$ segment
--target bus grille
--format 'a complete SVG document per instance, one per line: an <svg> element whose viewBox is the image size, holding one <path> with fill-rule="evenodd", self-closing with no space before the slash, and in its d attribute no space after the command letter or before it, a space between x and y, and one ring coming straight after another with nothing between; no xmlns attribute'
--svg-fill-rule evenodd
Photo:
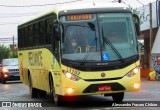
<svg viewBox="0 0 160 110"><path fill-rule="evenodd" d="M9 72L18 72L20 70L18 69L9 69Z"/></svg>
<svg viewBox="0 0 160 110"><path fill-rule="evenodd" d="M89 81L103 81L114 80L118 80L124 77L118 77L116 78L111 78L99 79L84 79L82 80Z"/></svg>

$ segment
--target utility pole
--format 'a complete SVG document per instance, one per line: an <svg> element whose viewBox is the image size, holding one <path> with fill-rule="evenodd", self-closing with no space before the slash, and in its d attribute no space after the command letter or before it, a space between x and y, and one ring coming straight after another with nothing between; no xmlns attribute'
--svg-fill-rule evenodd
<svg viewBox="0 0 160 110"><path fill-rule="evenodd" d="M151 58L152 60L151 56L152 58L151 52L153 44L153 37L152 24L152 4L151 0L149 5L150 13L150 49L149 62L149 68L151 69L152 68L151 65Z"/></svg>
<svg viewBox="0 0 160 110"><path fill-rule="evenodd" d="M153 44L153 37L152 24L152 4L151 1L149 7L150 5L150 52L151 52Z"/></svg>
<svg viewBox="0 0 160 110"><path fill-rule="evenodd" d="M14 39L14 35L13 38L13 56L14 54L14 43L15 45Z"/></svg>

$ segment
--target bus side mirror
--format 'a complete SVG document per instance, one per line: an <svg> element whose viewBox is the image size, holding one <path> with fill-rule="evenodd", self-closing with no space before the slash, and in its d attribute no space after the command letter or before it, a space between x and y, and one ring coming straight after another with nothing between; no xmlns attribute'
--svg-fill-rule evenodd
<svg viewBox="0 0 160 110"><path fill-rule="evenodd" d="M134 14L133 13L133 18L136 30L137 36L140 36L141 35L140 28L140 21L138 15Z"/></svg>

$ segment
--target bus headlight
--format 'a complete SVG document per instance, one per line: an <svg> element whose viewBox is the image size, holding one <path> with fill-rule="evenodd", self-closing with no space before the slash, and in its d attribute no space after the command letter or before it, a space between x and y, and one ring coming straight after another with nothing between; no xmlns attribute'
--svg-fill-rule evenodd
<svg viewBox="0 0 160 110"><path fill-rule="evenodd" d="M133 69L127 74L125 75L128 77L132 77L140 71L139 68L139 66Z"/></svg>
<svg viewBox="0 0 160 110"><path fill-rule="evenodd" d="M79 81L80 79L77 75L69 73L70 72L64 71L63 72L67 78L72 80L75 81Z"/></svg>

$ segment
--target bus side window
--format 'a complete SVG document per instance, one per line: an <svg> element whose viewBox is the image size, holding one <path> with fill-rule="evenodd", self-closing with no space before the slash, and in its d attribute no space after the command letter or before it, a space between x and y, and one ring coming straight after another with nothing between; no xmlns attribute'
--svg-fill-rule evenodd
<svg viewBox="0 0 160 110"><path fill-rule="evenodd" d="M54 50L57 51L58 51L59 46L58 48L59 45L58 44L59 39L58 38L58 25L56 24L54 24L53 29L53 41L54 45L53 43L54 47Z"/></svg>
<svg viewBox="0 0 160 110"><path fill-rule="evenodd" d="M24 46L25 48L28 47L29 40L28 37L28 27L29 26L25 27L25 39Z"/></svg>
<svg viewBox="0 0 160 110"><path fill-rule="evenodd" d="M24 36L23 32L23 28L20 28L18 31L18 35L19 39L18 42L18 46L19 48L23 48L23 38L24 40L23 36Z"/></svg>
<svg viewBox="0 0 160 110"><path fill-rule="evenodd" d="M53 27L52 22L52 18L51 17L47 19L46 22L46 33L45 40L47 45L53 44L52 43L52 25Z"/></svg>
<svg viewBox="0 0 160 110"><path fill-rule="evenodd" d="M35 30L34 28L35 34L35 46L38 46L39 44L39 22L35 24Z"/></svg>
<svg viewBox="0 0 160 110"><path fill-rule="evenodd" d="M44 45L45 43L45 21L43 20L41 21L40 22L40 32L39 36L40 40L39 39L40 45Z"/></svg>
<svg viewBox="0 0 160 110"><path fill-rule="evenodd" d="M33 45L33 38L34 40L33 31L33 25L30 25L29 28L29 47L32 47Z"/></svg>

